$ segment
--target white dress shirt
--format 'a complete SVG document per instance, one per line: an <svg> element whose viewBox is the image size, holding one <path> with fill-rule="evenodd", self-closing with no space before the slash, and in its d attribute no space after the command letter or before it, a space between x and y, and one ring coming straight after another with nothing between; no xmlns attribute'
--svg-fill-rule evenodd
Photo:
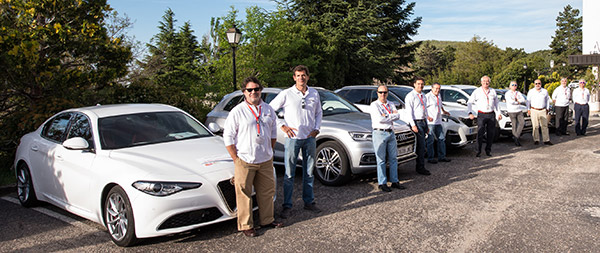
<svg viewBox="0 0 600 253"><path fill-rule="evenodd" d="M246 102L240 103L230 111L225 123L223 135L225 146L235 145L237 150L237 154L239 158L248 163L254 164L263 163L273 158L273 149L271 146L271 140L277 138L277 117L273 108L261 100L260 106L251 105ZM257 116L259 124L257 127Z"/></svg>
<svg viewBox="0 0 600 253"><path fill-rule="evenodd" d="M571 94L570 88L566 86L564 87L561 85L554 90L552 95L552 99L556 101L554 104L556 106L565 107L569 105L569 102Z"/></svg>
<svg viewBox="0 0 600 253"><path fill-rule="evenodd" d="M528 91L527 97L528 103L527 102L528 108L542 109L546 109L548 110L550 106L550 98L546 89L540 87L540 91L534 88Z"/></svg>
<svg viewBox="0 0 600 253"><path fill-rule="evenodd" d="M574 103L581 104L587 104L590 100L590 93L589 89L585 88L581 89L582 88L576 88L573 92L573 99Z"/></svg>
<svg viewBox="0 0 600 253"><path fill-rule="evenodd" d="M475 110L487 113L495 112L499 116L498 102L499 103L496 93L494 89L490 87L486 93L482 87L478 87L480 88L475 89L469 98L467 102L467 111L470 113L475 114ZM473 105L475 105L475 109L473 109Z"/></svg>
<svg viewBox="0 0 600 253"><path fill-rule="evenodd" d="M442 124L442 115L443 111L442 110L443 106L442 104L441 93L437 93L439 94L437 96L432 93L434 92L430 92L426 95L427 101L427 111L429 116L433 119L432 121L428 121L428 124L434 125L438 125Z"/></svg>
<svg viewBox="0 0 600 253"><path fill-rule="evenodd" d="M370 104L370 109L369 109L371 117L372 127L374 129L392 129L393 121L397 120L401 117L394 104L388 100L385 104L377 100Z"/></svg>
<svg viewBox="0 0 600 253"><path fill-rule="evenodd" d="M518 91L507 90L505 94L505 98L507 107L507 112L512 113L517 112L521 112L520 104L526 102L526 100L522 94Z"/></svg>
<svg viewBox="0 0 600 253"><path fill-rule="evenodd" d="M411 126L415 126L414 120L426 120L428 116L426 108L427 108L427 99L423 93L418 93L414 90L407 94L405 100L406 112L406 116L405 118Z"/></svg>
<svg viewBox="0 0 600 253"><path fill-rule="evenodd" d="M298 90L295 85L280 92L270 103L271 107L276 111L283 107L284 117L284 121L278 123L278 127L285 125L291 128L297 129L298 130L293 130L296 135L293 139L306 139L313 130L319 130L321 125L322 115L322 109L319 95L316 89L308 87L305 94Z"/></svg>

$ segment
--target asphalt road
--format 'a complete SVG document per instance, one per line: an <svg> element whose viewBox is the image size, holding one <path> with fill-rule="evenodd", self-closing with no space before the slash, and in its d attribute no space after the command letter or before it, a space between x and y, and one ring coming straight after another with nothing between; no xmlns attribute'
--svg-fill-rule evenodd
<svg viewBox="0 0 600 253"><path fill-rule="evenodd" d="M569 126L570 136L550 136L554 146L534 146L531 135L524 136L523 147L515 147L510 140L504 139L493 145L492 157L475 158L476 145L472 144L461 150L449 152L450 163L427 165L433 176L421 176L414 172L414 161L400 166L401 181L409 188L386 193L378 191L375 175L358 177L344 187L328 187L315 183L316 202L323 212L315 215L303 209L299 191L295 191L295 204L291 218L284 220L286 227L278 229L259 229L260 237L247 238L237 231L235 221L224 222L181 234L144 240L132 248L119 248L113 244L101 226L67 214L47 205L33 209L22 208L14 201L15 192L5 193L0 200L0 252L109 251L156 252L160 251L195 252L341 252L374 251L397 252L599 252L600 245L600 118L593 117L586 137L575 137L573 127ZM278 189L276 212L280 211L282 190ZM300 178L296 179L296 188L300 187ZM282 186L280 174L278 185Z"/></svg>

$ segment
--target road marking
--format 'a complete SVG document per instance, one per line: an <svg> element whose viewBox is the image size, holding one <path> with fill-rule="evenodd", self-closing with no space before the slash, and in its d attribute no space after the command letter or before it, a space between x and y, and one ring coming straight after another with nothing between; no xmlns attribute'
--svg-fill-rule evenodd
<svg viewBox="0 0 600 253"><path fill-rule="evenodd" d="M45 208L39 207L33 207L35 208L31 208L31 209L36 211L64 222L76 227L83 229L86 231L98 231L97 229L80 221L71 218L61 214L55 212ZM0 198L4 200L15 204L20 205L20 202L15 198L7 197L5 196Z"/></svg>

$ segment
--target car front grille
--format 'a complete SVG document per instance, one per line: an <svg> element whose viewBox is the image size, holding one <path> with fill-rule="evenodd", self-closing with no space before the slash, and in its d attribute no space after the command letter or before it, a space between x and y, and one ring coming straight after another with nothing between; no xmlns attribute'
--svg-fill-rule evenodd
<svg viewBox="0 0 600 253"><path fill-rule="evenodd" d="M230 211L230 212L234 212L236 210L237 206L236 199L235 186L231 184L230 180L224 180L220 182L217 185L221 194L221 195ZM256 197L254 194L252 198L253 208L257 206L257 202Z"/></svg>
<svg viewBox="0 0 600 253"><path fill-rule="evenodd" d="M404 132L400 132L395 134L397 142L397 146L403 146L409 144L414 144L415 142L415 136L412 131L406 131Z"/></svg>
<svg viewBox="0 0 600 253"><path fill-rule="evenodd" d="M220 218L223 214L215 207L203 209L182 213L173 216L164 221L159 227L158 230L182 227L192 225L199 224L212 221Z"/></svg>
<svg viewBox="0 0 600 253"><path fill-rule="evenodd" d="M477 126L477 120L476 118L472 119L468 118L461 118L463 117L459 118L459 120L469 127Z"/></svg>

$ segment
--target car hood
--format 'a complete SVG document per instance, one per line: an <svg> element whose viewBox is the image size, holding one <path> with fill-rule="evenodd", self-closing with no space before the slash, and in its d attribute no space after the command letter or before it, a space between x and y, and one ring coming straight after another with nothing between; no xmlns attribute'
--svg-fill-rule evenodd
<svg viewBox="0 0 600 253"><path fill-rule="evenodd" d="M120 149L111 151L109 157L118 162L124 163L155 176L163 175L167 178L171 178L174 174L180 177L183 175L203 175L218 171L229 170L233 176L234 164L225 147L222 138L217 136L212 137L184 140Z"/></svg>
<svg viewBox="0 0 600 253"><path fill-rule="evenodd" d="M369 114L360 112L351 112L353 113L336 114L334 115L324 116L322 120L322 127L329 127L339 129L343 129L349 131L368 132L372 132L371 118ZM394 127L395 131L406 131L410 130L405 122L399 120L395 122Z"/></svg>

